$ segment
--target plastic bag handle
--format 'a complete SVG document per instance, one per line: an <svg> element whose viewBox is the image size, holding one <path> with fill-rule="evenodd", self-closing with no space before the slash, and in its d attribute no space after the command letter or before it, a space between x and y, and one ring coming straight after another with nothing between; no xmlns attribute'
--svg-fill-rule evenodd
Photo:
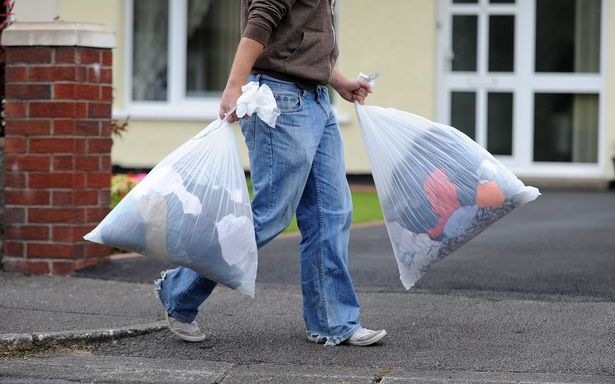
<svg viewBox="0 0 615 384"><path fill-rule="evenodd" d="M220 124L208 130L205 129L205 130L196 135L191 139L196 140L204 138L211 133L220 129L232 114L236 111L237 107L235 107L226 113L224 118L222 119L217 118L220 120Z"/></svg>
<svg viewBox="0 0 615 384"><path fill-rule="evenodd" d="M365 81L369 83L372 88L375 87L376 81L379 78L380 74L381 73L375 73L367 75L368 74L359 73L358 78Z"/></svg>
<svg viewBox="0 0 615 384"><path fill-rule="evenodd" d="M375 87L376 81L380 75L380 73L376 73L370 74L358 73L360 74L356 77L369 83L372 88L374 88ZM360 107L362 105L356 101L355 99L354 104L356 108Z"/></svg>
<svg viewBox="0 0 615 384"><path fill-rule="evenodd" d="M229 116L230 116L237 110L237 106L233 107L230 111L226 112L224 118L221 120L223 121L227 120Z"/></svg>

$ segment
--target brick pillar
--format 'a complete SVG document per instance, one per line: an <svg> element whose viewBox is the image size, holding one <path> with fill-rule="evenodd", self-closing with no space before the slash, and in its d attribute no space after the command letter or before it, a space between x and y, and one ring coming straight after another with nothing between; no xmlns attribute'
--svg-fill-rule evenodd
<svg viewBox="0 0 615 384"><path fill-rule="evenodd" d="M109 211L111 167L110 152L112 143L110 128L112 92L111 75L114 35L103 30L99 25L57 23L16 23L3 33L2 42L6 52L5 194L5 234L3 270L36 274L69 274L79 268L97 263L108 258L109 248L82 240L82 236L94 227Z"/></svg>

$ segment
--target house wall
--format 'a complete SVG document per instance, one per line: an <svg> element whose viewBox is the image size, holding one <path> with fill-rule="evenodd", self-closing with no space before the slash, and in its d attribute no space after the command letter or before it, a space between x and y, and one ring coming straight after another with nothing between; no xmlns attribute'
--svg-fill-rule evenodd
<svg viewBox="0 0 615 384"><path fill-rule="evenodd" d="M339 68L350 77L362 73L380 72L381 76L374 92L367 103L410 111L431 118L435 117L436 99L437 2L432 0L387 0L385 8L382 3L368 0L338 0L338 18L337 23L340 51ZM18 21L40 21L53 19L58 14L62 20L101 23L106 25L117 34L117 47L114 51L114 110L120 118L126 116L124 89L127 74L125 73L124 0L107 0L103 6L93 7L90 0L18 0L15 11ZM112 155L114 163L127 167L150 167L182 142L193 135L206 125L208 121L174 120L142 120L129 117L128 131L120 138L115 138ZM605 44L606 66L605 134L602 138L604 170L604 179L615 179L615 170L611 160L615 155L615 80L615 56L611 49L615 40L615 24L607 22L605 26L607 40ZM349 173L369 173L369 166L353 105L338 98L335 106L341 121L341 128L346 144L346 165ZM615 0L605 0L606 20L615 20ZM245 167L247 167L247 156L242 137L237 134Z"/></svg>
<svg viewBox="0 0 615 384"><path fill-rule="evenodd" d="M437 2L432 0L387 0L385 8L382 3L369 0L344 0L339 3L338 28L340 55L338 65L343 72L349 76L357 76L360 72L368 74L376 72L381 74L374 92L368 99L368 104L395 108L412 112L433 119L435 114L436 38ZM353 104L341 102L337 104L341 117L348 117L350 122L342 126L346 147L346 165L349 173L369 173L370 169Z"/></svg>
<svg viewBox="0 0 615 384"><path fill-rule="evenodd" d="M112 152L113 164L129 168L151 168L166 155L204 128L206 123L179 121L142 120L136 121L129 120L128 127L128 132L119 137L115 137ZM236 128L236 135L243 163L248 165L247 151L239 128Z"/></svg>
<svg viewBox="0 0 615 384"><path fill-rule="evenodd" d="M388 106L408 110L433 118L435 107L436 2L431 0L388 0L386 8L367 0L340 0L338 7L338 30L340 53L339 68L349 76L356 76L360 72L368 73L381 72L375 93L369 97L369 104ZM129 117L128 130L121 138L115 138L112 155L114 163L126 167L151 167L165 155L205 126L209 122L182 120L173 121L165 120L139 120ZM108 0L105 7L91 7L91 3L81 0L60 0L61 19L103 23L116 32L118 45L114 52L114 111L125 111L124 93L125 75L124 9L123 0ZM349 173L369 173L369 167L353 105L344 101L337 101L336 108L342 122L341 128L346 144L346 164ZM242 137L237 130L244 165L248 167L247 153ZM382 36L390 37L383 41ZM390 12L391 8L399 11Z"/></svg>
<svg viewBox="0 0 615 384"><path fill-rule="evenodd" d="M117 46L114 50L114 69L113 73L114 95L114 112L119 111L119 120L128 119L127 131L120 137L114 137L112 152L113 164L129 168L151 168L167 154L205 127L210 121L170 120L147 120L131 118L130 113L125 113L126 109L125 89L126 77L131 75L126 72L126 42L124 38L126 21L125 16L125 2L121 0L108 0L105 7L96 8L91 6L91 2L82 0L61 0L62 19L106 24L112 30L116 32L117 40ZM240 132L237 128L237 136L244 164L248 165L247 152Z"/></svg>

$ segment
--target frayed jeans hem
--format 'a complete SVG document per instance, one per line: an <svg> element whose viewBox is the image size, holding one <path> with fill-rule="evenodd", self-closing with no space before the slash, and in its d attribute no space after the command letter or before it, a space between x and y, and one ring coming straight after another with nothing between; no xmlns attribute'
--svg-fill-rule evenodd
<svg viewBox="0 0 615 384"><path fill-rule="evenodd" d="M166 276L166 275L169 270L161 271L161 278L154 281L155 286L154 289L155 296L159 299L164 311L171 317L181 322L188 323L192 322L194 319L188 319L172 310L164 301L161 294L162 289L162 285Z"/></svg>
<svg viewBox="0 0 615 384"><path fill-rule="evenodd" d="M354 326L342 336L322 336L316 332L306 331L306 333L309 337L313 338L315 337L320 342L324 341L324 346L336 346L344 342L350 338L357 330L361 328L360 324Z"/></svg>

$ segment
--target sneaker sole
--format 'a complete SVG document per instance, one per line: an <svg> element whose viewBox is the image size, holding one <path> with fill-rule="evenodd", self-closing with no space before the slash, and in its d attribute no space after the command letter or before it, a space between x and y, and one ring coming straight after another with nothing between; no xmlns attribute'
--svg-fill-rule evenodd
<svg viewBox="0 0 615 384"><path fill-rule="evenodd" d="M384 329L383 331L379 333L371 338L366 340L353 342L354 341L347 340L346 343L353 346L367 346L378 342L382 339L387 335L387 333Z"/></svg>
<svg viewBox="0 0 615 384"><path fill-rule="evenodd" d="M207 335L197 336L192 336L185 334L183 334L173 329L170 324L169 318L167 313L165 313L165 317L168 329L174 334L181 339L185 341L192 342L199 342L204 341L207 337Z"/></svg>

